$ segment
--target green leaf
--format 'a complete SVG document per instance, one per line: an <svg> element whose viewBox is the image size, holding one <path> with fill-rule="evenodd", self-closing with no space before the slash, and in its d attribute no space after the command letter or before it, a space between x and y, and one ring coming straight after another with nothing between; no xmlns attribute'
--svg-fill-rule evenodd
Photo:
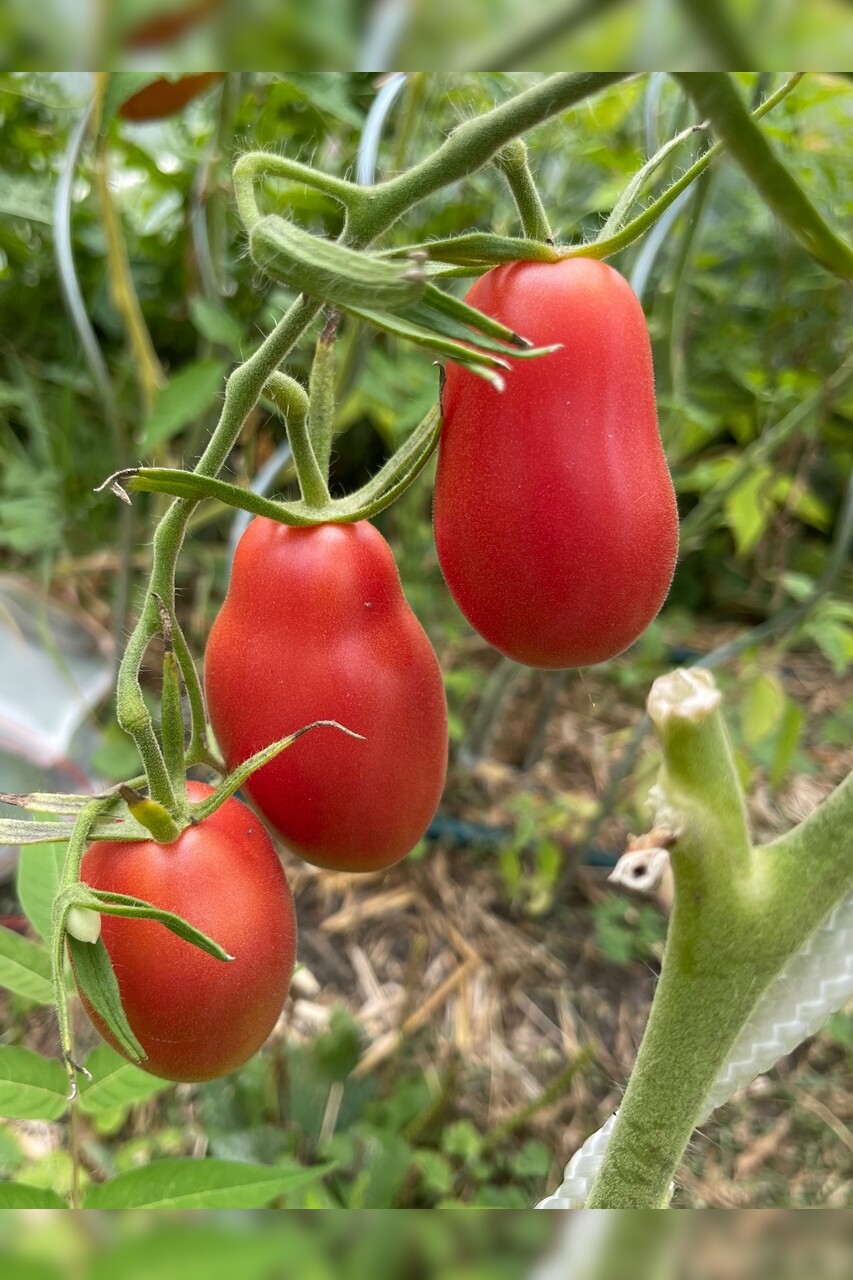
<svg viewBox="0 0 853 1280"><path fill-rule="evenodd" d="M211 343L228 348L235 356L239 356L245 335L242 327L232 315L221 307L199 295L190 300L189 309L192 322L200 334Z"/></svg>
<svg viewBox="0 0 853 1280"><path fill-rule="evenodd" d="M173 1086L169 1081L156 1077L127 1061L108 1045L103 1044L92 1051L87 1057L84 1065L94 1078L80 1080L79 1097L80 1109L89 1114L97 1115L125 1109Z"/></svg>
<svg viewBox="0 0 853 1280"><path fill-rule="evenodd" d="M105 779L116 782L122 781L141 772L141 760L136 746L131 736L123 731L116 721L111 721L103 731L101 738L91 760L91 768L95 774Z"/></svg>
<svg viewBox="0 0 853 1280"><path fill-rule="evenodd" d="M53 218L49 190L46 182L3 170L0 174L0 215L20 218L28 221L51 225Z"/></svg>
<svg viewBox="0 0 853 1280"><path fill-rule="evenodd" d="M759 541L767 526L770 506L767 491L768 471L763 468L750 475L729 494L724 504L726 520L733 533L738 555L743 556L749 553Z"/></svg>
<svg viewBox="0 0 853 1280"><path fill-rule="evenodd" d="M0 926L0 985L28 999L43 1005L51 1004L53 997L50 956L43 947L7 928Z"/></svg>
<svg viewBox="0 0 853 1280"><path fill-rule="evenodd" d="M93 944L82 942L67 934L68 944L72 959L75 978L79 987L125 1052L134 1059L141 1060L146 1056L143 1048L136 1038L127 1020L121 1001L118 985L110 958L102 939Z"/></svg>
<svg viewBox="0 0 853 1280"><path fill-rule="evenodd" d="M24 1183L0 1183L0 1210L23 1209L68 1209L66 1203L52 1190L29 1186ZM3 1275L9 1280L13 1280L14 1271L10 1274L6 1269L5 1261Z"/></svg>
<svg viewBox="0 0 853 1280"><path fill-rule="evenodd" d="M286 1275L304 1280L321 1280L328 1272L318 1262L325 1243L311 1228L270 1214L273 1222L216 1222L206 1218L194 1222L182 1217L176 1221L158 1219L156 1231L123 1232L106 1247L102 1243L86 1268L85 1280L186 1280L278 1280Z"/></svg>
<svg viewBox="0 0 853 1280"><path fill-rule="evenodd" d="M64 1069L58 1061L46 1058L28 1049L17 1046L0 1046L0 1115L12 1118L55 1120L62 1116L67 1107L68 1078Z"/></svg>
<svg viewBox="0 0 853 1280"><path fill-rule="evenodd" d="M741 721L745 740L751 745L755 745L769 736L781 721L788 700L784 690L778 680L765 673L761 673L752 680L747 688L742 705Z"/></svg>
<svg viewBox="0 0 853 1280"><path fill-rule="evenodd" d="M17 894L22 907L33 926L44 941L49 944L53 933L52 918L53 900L58 890L66 849L65 844L53 844L23 847L20 853L17 877Z"/></svg>
<svg viewBox="0 0 853 1280"><path fill-rule="evenodd" d="M141 447L148 451L172 437L185 426L195 421L207 411L217 395L224 391L225 363L217 360L202 360L184 366L172 376L160 392L144 429Z"/></svg>
<svg viewBox="0 0 853 1280"><path fill-rule="evenodd" d="M773 789L779 788L791 765L805 718L802 710L794 701L788 700L776 740L774 755L771 764L769 780Z"/></svg>
<svg viewBox="0 0 853 1280"><path fill-rule="evenodd" d="M118 1176L109 1182L91 1189L82 1206L86 1209L154 1208L159 1209L246 1209L263 1208L288 1191L311 1184L322 1178L329 1166L283 1168L211 1159L160 1160Z"/></svg>

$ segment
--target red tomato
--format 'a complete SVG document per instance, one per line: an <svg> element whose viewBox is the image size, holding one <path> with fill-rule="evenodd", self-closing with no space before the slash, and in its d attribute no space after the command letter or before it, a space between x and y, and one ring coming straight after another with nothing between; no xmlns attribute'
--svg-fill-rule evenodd
<svg viewBox="0 0 853 1280"><path fill-rule="evenodd" d="M625 279L608 265L591 259L570 259L557 264L513 263L488 271L469 291L466 301L540 345L563 344L560 351L528 361L513 361L503 394L459 366L448 365L434 501L434 527L438 556L448 587L471 625L495 648L521 663L544 668L577 667L609 659L626 649L659 613L674 573L678 538L677 506L657 426L650 343L641 305Z"/></svg>
<svg viewBox="0 0 853 1280"><path fill-rule="evenodd" d="M140 22L122 37L122 44L126 47L136 49L172 42L221 6L222 0L198 0L198 3L190 3L181 9L166 8L163 12L156 13Z"/></svg>
<svg viewBox="0 0 853 1280"><path fill-rule="evenodd" d="M224 77L225 72L209 72L183 76L178 80L159 79L147 85L122 103L118 111L120 117L137 122L143 122L168 117L180 111L194 98L198 96L213 84Z"/></svg>
<svg viewBox="0 0 853 1280"><path fill-rule="evenodd" d="M81 878L94 888L133 895L178 914L218 942L235 959L222 962L181 939L156 922L102 915L102 937L112 961L128 1022L148 1055L142 1066L152 1074L178 1081L203 1081L230 1073L249 1059L264 1042L278 1019L288 990L295 959L296 925L293 901L279 858L261 821L243 804L232 797L200 825L187 827L171 845L150 840L126 843L96 842L89 847L82 862ZM83 996L88 1014L105 1039L121 1052L105 1025ZM190 800L199 801L213 789L194 781L187 783Z"/></svg>
<svg viewBox="0 0 853 1280"><path fill-rule="evenodd" d="M404 597L393 555L380 533L367 522L294 528L256 517L243 535L236 553L228 595L212 629L206 650L205 683L211 724L230 769L265 746L318 719L334 719L365 738L362 742L326 726L311 731L249 779L245 789L292 849L317 866L360 872L384 868L403 858L422 837L436 809L444 783L447 754L447 715L442 676L433 649Z"/></svg>

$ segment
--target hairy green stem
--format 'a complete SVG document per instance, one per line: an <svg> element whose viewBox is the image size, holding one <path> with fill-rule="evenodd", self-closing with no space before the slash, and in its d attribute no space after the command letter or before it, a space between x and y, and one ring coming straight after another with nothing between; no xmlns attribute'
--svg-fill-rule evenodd
<svg viewBox="0 0 853 1280"><path fill-rule="evenodd" d="M511 139L605 88L628 77L629 72L584 72L554 75L482 116L462 123L433 155L402 175L361 191L361 200L350 208L348 244L365 243L373 239L422 199L482 168Z"/></svg>
<svg viewBox="0 0 853 1280"><path fill-rule="evenodd" d="M310 376L310 404L308 416L309 432L320 470L327 487L334 427L336 404L336 337L341 314L336 312L331 315L318 340Z"/></svg>
<svg viewBox="0 0 853 1280"><path fill-rule="evenodd" d="M675 73L677 79L702 114L710 118L715 133L755 187L765 203L787 227L789 231L822 266L844 279L853 279L853 249L830 228L808 196L778 157L767 136L755 124L756 112L751 116L730 76L724 73Z"/></svg>
<svg viewBox="0 0 853 1280"><path fill-rule="evenodd" d="M656 1208L667 1202L669 1187L711 1087L736 1038L765 989L853 885L853 778L842 784L800 828L768 846L752 850L745 843L744 800L736 777L712 679L703 672L676 672L654 683L648 707L662 741L664 768L652 798L656 806L655 823L672 827L676 837L671 856L675 882L675 899L662 972L648 1024L603 1163L587 1201L590 1208Z"/></svg>
<svg viewBox="0 0 853 1280"><path fill-rule="evenodd" d="M266 390L284 416L302 500L306 507L322 510L329 506L329 493L325 473L318 461L314 440L308 424L309 399L301 385L294 379L282 373L273 373L266 384Z"/></svg>
<svg viewBox="0 0 853 1280"><path fill-rule="evenodd" d="M527 147L523 139L515 138L496 154L495 163L506 179L516 205L524 234L530 240L548 242L552 241L552 233L547 215L529 167Z"/></svg>
<svg viewBox="0 0 853 1280"><path fill-rule="evenodd" d="M151 591L167 601L173 600L175 568L188 521L196 504L195 500L177 499L168 509L154 535L151 579L145 605L126 649L119 671L117 687L117 714L120 725L133 737L140 752L152 795L170 812L174 812L176 802L150 716L142 695L139 672L148 644L159 629L159 614ZM266 383L318 312L318 303L300 297L253 355L232 373L227 381L224 407L217 427L195 470L200 476L215 477L225 462L247 417L259 398Z"/></svg>

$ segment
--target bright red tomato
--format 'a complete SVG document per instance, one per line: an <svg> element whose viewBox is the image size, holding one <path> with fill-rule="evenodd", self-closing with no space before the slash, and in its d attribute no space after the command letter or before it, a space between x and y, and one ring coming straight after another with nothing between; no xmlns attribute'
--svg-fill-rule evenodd
<svg viewBox="0 0 853 1280"><path fill-rule="evenodd" d="M193 99L224 77L225 72L208 72L183 76L175 81L164 78L151 82L127 99L117 110L120 117L136 122L145 122L170 116L179 112Z"/></svg>
<svg viewBox="0 0 853 1280"><path fill-rule="evenodd" d="M671 584L677 552L678 524L675 497L658 430L649 339L641 305L625 279L607 264L589 259L570 259L557 264L513 263L489 271L469 290L467 301L541 346L562 343L561 351L532 360L513 362L502 394L459 366L448 364L434 501L434 527L438 556L447 585L469 622L493 647L521 663L544 668L578 667L612 658L633 643L659 612Z"/></svg>
<svg viewBox="0 0 853 1280"><path fill-rule="evenodd" d="M126 843L95 842L83 858L81 878L94 888L133 895L178 914L218 942L235 959L221 962L181 939L156 922L102 915L102 936L112 961L129 1024L148 1055L142 1066L153 1074L177 1081L202 1081L228 1074L248 1060L265 1041L280 1015L295 962L296 924L293 901L279 858L260 819L233 797L199 825L187 827L171 845L150 840ZM102 1021L83 997L88 1014L105 1039L121 1052ZM212 788L192 781L187 784L190 800L198 801L210 794Z"/></svg>
<svg viewBox="0 0 853 1280"><path fill-rule="evenodd" d="M245 789L292 849L317 866L362 872L384 868L403 858L422 837L436 809L444 783L447 755L447 716L443 680L434 651L404 596L393 555L381 534L367 522L295 528L257 517L242 536L234 561L228 595L212 629L206 650L205 683L211 725L230 769L265 746L318 719L333 719L365 738L361 742L328 727L315 728L250 778Z"/></svg>

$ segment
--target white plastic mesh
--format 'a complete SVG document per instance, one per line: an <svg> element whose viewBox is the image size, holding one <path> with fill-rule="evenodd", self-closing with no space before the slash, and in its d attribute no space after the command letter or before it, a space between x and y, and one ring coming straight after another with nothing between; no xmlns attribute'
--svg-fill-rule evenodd
<svg viewBox="0 0 853 1280"><path fill-rule="evenodd" d="M793 957L767 988L739 1036L703 1107L701 1124L711 1112L758 1075L770 1069L783 1056L793 1051L802 1041L816 1032L831 1013L839 1010L853 995L853 895L844 900L812 935L800 953ZM615 1114L577 1150L565 1169L564 1180L556 1192L539 1202L536 1207L546 1209L583 1208L601 1163L616 1120Z"/></svg>

